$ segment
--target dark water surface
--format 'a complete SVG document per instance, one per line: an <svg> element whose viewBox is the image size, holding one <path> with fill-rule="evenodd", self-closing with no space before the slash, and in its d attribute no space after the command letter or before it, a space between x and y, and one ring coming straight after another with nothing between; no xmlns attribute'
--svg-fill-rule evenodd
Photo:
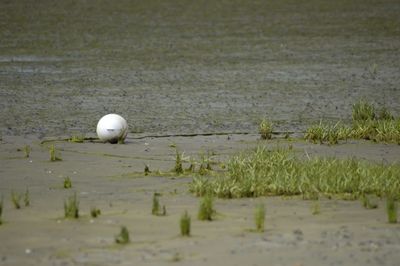
<svg viewBox="0 0 400 266"><path fill-rule="evenodd" d="M131 132L162 133L196 133L230 131L256 132L260 118L268 117L276 122L278 130L302 131L309 124L320 119L349 121L352 103L362 98L391 109L397 116L400 112L400 0L368 1L362 0L260 1L102 1L98 0L76 1L12 1L0 0L0 134L5 135L36 134L40 136L67 135L77 133L93 133L98 119L106 113L117 112L128 120Z"/></svg>

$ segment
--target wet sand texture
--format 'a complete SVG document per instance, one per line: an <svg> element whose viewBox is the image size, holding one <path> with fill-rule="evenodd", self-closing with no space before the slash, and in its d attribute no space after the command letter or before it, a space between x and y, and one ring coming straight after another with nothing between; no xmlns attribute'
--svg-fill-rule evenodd
<svg viewBox="0 0 400 266"><path fill-rule="evenodd" d="M232 154L265 143L258 141L256 135L232 135L229 140L224 136L181 138L164 138L135 140L128 138L125 145L56 142L62 161L50 162L48 148L34 141L30 143L32 150L29 158L24 158L24 153L16 150L26 138L8 137L0 144L1 181L0 194L4 196L3 223L0 227L0 265L168 265L174 262L184 265L348 265L397 265L400 258L399 224L387 224L384 200L371 199L379 205L377 209L366 210L359 201L351 201L320 199L319 204L320 214L312 215L315 201L281 197L253 198L229 200L216 199L214 206L217 214L212 222L196 220L200 200L187 192L191 177L144 175L143 170L146 163L152 170L168 171L174 167L175 150L169 146L174 143L187 155L198 156L201 151L212 150L217 154L215 159L223 161ZM306 151L311 156L323 156L352 157L378 162L394 162L400 157L398 145L377 144L368 142L351 142L331 147L319 145L274 140L267 143L269 147L293 145L293 149L301 155ZM80 219L64 219L63 201L75 192L80 202ZM10 200L11 191L23 193L28 187L32 206L15 209ZM254 208L263 202L266 209L264 233L254 233ZM180 237L179 220L186 209L191 216L191 237ZM167 216L157 216L151 215L153 192L160 193L160 205L166 205ZM121 226L126 226L130 233L131 243L124 246L115 244L114 238L119 232ZM101 209L101 215L95 219L90 217L91 207ZM68 176L72 181L72 189L63 189L63 179Z"/></svg>

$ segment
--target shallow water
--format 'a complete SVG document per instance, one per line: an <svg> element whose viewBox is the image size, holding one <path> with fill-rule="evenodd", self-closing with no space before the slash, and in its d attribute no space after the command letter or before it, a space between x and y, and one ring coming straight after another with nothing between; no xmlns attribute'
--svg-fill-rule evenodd
<svg viewBox="0 0 400 266"><path fill-rule="evenodd" d="M119 113L127 119L131 132L157 133L256 132L259 120L266 116L276 122L277 130L301 131L313 121L342 119L348 121L351 115L351 104L361 98L391 109L396 115L400 115L400 3L396 1L336 1L332 3L320 0L308 1L195 1L13 1L0 1L0 134L5 135L33 134L41 136L66 135L80 133L94 133L98 119L109 112Z"/></svg>

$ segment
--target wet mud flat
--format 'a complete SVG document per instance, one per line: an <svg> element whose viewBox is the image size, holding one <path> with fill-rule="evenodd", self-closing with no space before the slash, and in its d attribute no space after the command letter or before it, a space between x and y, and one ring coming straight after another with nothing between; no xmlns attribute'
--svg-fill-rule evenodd
<svg viewBox="0 0 400 266"><path fill-rule="evenodd" d="M231 155L261 145L266 145L271 148L292 146L298 155L348 157L388 164L396 162L400 156L398 145L382 144L360 141L347 141L334 146L315 145L300 141L277 139L270 141L260 141L257 135L208 136L135 139L131 134L124 145L93 143L50 142L42 144L38 138L5 137L0 144L1 182L0 193L4 198L3 223L0 227L0 259L2 265L172 265L265 265L266 261L273 265L396 265L400 258L400 245L399 224L388 224L386 216L385 201L375 198L378 208L369 210L364 208L359 200L351 201L323 198L319 200L320 214L312 215L314 202L296 197L269 197L215 200L216 218L210 222L197 220L197 213L200 199L187 192L191 177L174 175L156 174L145 176L143 170L147 164L152 172L160 171L165 174L175 166L175 145L186 155L195 157L206 151L213 151L216 161L224 162ZM80 215L78 219L64 219L63 201L76 192L79 200ZM265 231L261 233L254 232L254 208L264 202L266 209ZM22 193L29 188L30 206L15 210L10 199L11 191ZM192 217L191 237L181 237L179 231L179 220L186 209ZM167 216L155 216L151 214L153 192L160 193L160 203L166 206ZM124 245L115 244L115 237L119 232L121 226L126 226L130 233L131 243ZM62 161L49 162L49 147L54 144ZM63 179L68 176L72 181L72 189L63 189ZM27 144L31 146L30 158L25 158L21 147ZM101 209L101 215L95 219L90 216L91 207Z"/></svg>
<svg viewBox="0 0 400 266"><path fill-rule="evenodd" d="M319 120L350 122L352 104L362 98L379 106L385 106L397 117L400 113L400 3L394 0L374 1L201 1L56 1L42 0L38 1L0 1L0 194L5 198L0 230L0 265L160 265L177 263L184 265L353 265L397 265L400 260L399 224L387 224L384 200L376 198L377 209L367 210L357 201L320 199L320 214L312 215L313 202L294 197L267 197L224 200L216 198L217 217L210 223L196 220L199 199L187 191L192 178L154 173L157 169L164 173L174 168L175 146L188 155L198 158L207 151L214 151L216 160L224 162L233 154L260 145L291 147L300 155L344 158L352 157L384 164L396 163L400 157L398 145L349 140L334 146L314 145L301 141L274 140L260 143L256 134L260 120L266 116L273 121L277 132L295 132L291 137L301 136L307 126ZM44 139L85 135L93 136L98 119L108 113L119 113L128 120L130 132L125 145L58 141L39 144ZM63 201L75 193L80 201L80 216L78 220L64 218ZM259 202L266 205L265 233L254 233L254 208ZM185 209L192 216L192 236L187 238L179 236L179 220ZM14 209L10 193L24 193L28 188L31 206ZM167 215L162 217L151 215L152 196L160 192L160 202L167 207ZM122 247L114 242L121 226L126 226L131 233L131 243ZM241 132L246 134L153 138L148 135L221 133ZM49 162L49 147L54 145L63 161ZM97 219L90 216L91 207L100 208L101 214ZM63 181L68 176L72 181L72 189L63 189ZM24 157L24 145L32 147L29 158ZM145 177L143 170L147 164L153 173Z"/></svg>
<svg viewBox="0 0 400 266"><path fill-rule="evenodd" d="M352 104L361 98L388 108L398 115L400 111L399 71L400 67L400 3L394 0L374 1L273 1L167 1L65 1L0 1L0 135L27 135L50 136L92 133L100 116L113 112L119 113L128 120L131 132L162 133L246 132L255 133L261 117L270 117L281 131L303 131L306 126L318 119L349 121Z"/></svg>

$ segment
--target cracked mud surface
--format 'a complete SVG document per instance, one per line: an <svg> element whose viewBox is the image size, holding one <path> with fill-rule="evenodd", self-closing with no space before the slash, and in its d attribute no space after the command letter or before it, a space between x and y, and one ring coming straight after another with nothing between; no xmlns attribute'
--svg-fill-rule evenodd
<svg viewBox="0 0 400 266"><path fill-rule="evenodd" d="M0 126L2 135L15 135L33 134L41 136L51 136L93 132L99 118L110 112L119 113L127 119L131 132L159 133L256 132L260 118L267 117L275 121L279 130L301 131L312 122L320 120L350 120L351 105L361 97L381 106L386 106L396 114L400 114L400 36L400 4L396 1L336 1L332 3L318 0L308 1L261 1L255 2L229 1L205 1L197 3L190 1L119 1L115 3L100 0L83 2L69 1L3 1L0 5Z"/></svg>

